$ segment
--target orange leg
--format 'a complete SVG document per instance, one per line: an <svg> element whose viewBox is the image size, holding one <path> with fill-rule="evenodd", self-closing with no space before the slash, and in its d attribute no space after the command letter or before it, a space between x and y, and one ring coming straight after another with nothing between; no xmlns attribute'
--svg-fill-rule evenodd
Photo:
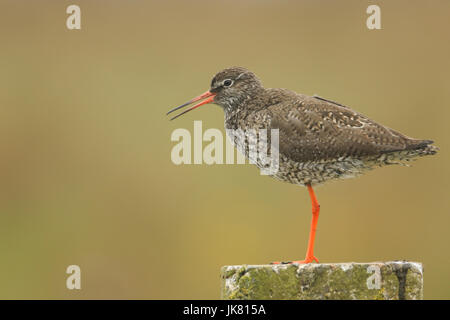
<svg viewBox="0 0 450 320"><path fill-rule="evenodd" d="M312 216L310 233L309 237L308 246L305 259L304 260L288 262L291 263L296 263L303 264L310 263L314 261L319 262L317 258L314 255L314 245L315 237L320 210L320 206L318 202L312 187L309 183L307 186L311 200L312 206ZM280 262L275 262L272 264L280 264Z"/></svg>

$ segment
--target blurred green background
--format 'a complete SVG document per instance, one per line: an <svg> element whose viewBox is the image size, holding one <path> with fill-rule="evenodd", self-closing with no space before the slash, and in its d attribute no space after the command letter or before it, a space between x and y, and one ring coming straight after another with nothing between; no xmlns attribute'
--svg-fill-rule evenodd
<svg viewBox="0 0 450 320"><path fill-rule="evenodd" d="M423 262L425 269L425 298L450 299L450 242L449 152L450 82L449 1L375 1L381 8L382 30L366 29L366 7L374 1L126 1L35 1L1 0L0 21L0 298L58 298L219 299L219 268L224 265L256 264L304 258L310 220L310 202L306 189L259 175L259 171L251 165L174 165L170 159L172 131L177 128L193 129L193 120L203 120L203 128L223 128L223 113L217 105L206 106L170 123L164 112L207 90L212 76L224 67L243 65L256 73L267 87L283 87L307 94L317 94L345 104L383 124L416 138L433 139L441 149L438 155L421 159L410 168L397 166L378 169L358 179L330 183L315 190L322 207L315 250L321 262L361 262L404 259ZM83 29L71 31L66 28L66 7L72 3L81 6ZM66 290L66 267L72 263L82 267L82 290Z"/></svg>

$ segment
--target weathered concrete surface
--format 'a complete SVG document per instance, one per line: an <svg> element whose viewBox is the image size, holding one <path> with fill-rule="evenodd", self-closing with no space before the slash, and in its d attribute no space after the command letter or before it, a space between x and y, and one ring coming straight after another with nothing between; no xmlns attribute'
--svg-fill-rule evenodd
<svg viewBox="0 0 450 320"><path fill-rule="evenodd" d="M297 265L299 264L223 266L221 270L221 298L234 300L257 299L286 299L299 300L322 299L396 299L405 300L423 299L423 270L421 262L393 261L391 262L356 263L317 264Z"/></svg>

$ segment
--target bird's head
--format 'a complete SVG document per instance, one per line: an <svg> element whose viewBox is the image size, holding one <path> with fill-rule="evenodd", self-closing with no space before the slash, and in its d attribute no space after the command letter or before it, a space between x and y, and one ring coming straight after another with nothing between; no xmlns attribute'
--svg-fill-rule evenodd
<svg viewBox="0 0 450 320"><path fill-rule="evenodd" d="M198 101L203 100L195 105L170 119L172 120L190 111L208 103L213 103L219 105L227 111L230 111L236 108L241 102L254 96L263 88L260 81L254 73L242 67L231 67L221 71L214 76L212 80L210 89L206 92L194 98L186 103L171 110L166 114L169 114L175 111Z"/></svg>

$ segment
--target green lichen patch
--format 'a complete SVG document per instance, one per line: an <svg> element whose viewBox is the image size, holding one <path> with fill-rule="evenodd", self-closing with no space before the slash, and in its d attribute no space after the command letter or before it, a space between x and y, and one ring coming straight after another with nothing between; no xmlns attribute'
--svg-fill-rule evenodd
<svg viewBox="0 0 450 320"><path fill-rule="evenodd" d="M233 266L223 267L221 271L222 283L222 290L221 294L223 299L361 299L423 299L422 270L421 264L405 262L381 262L377 263L353 263L290 265L275 265Z"/></svg>

